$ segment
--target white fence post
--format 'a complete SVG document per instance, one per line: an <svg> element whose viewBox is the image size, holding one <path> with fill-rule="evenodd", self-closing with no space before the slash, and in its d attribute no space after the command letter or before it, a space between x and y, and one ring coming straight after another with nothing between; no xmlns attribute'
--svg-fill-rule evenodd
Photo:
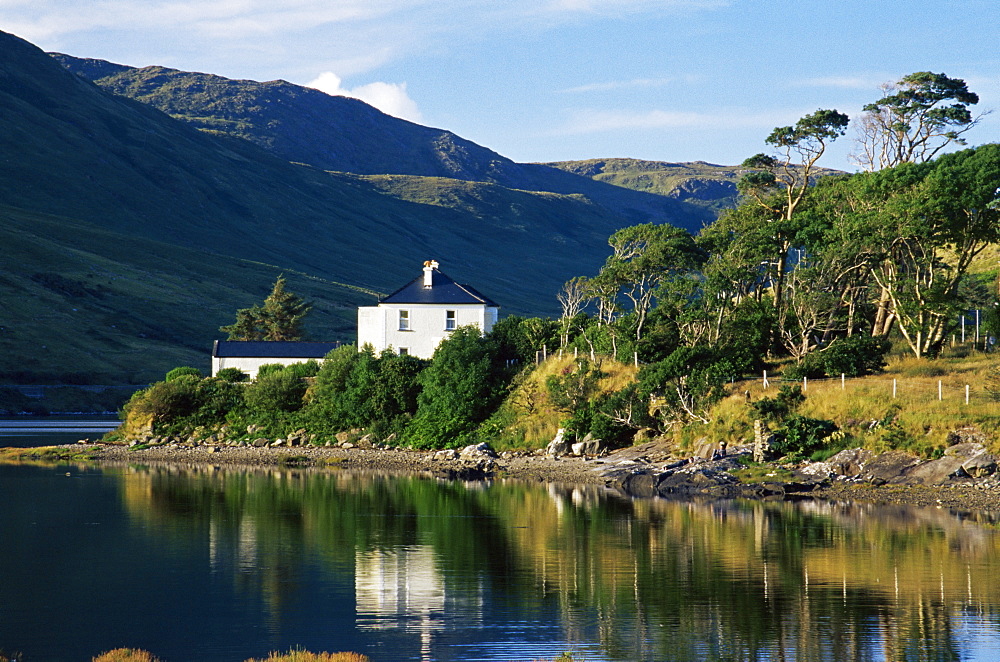
<svg viewBox="0 0 1000 662"><path fill-rule="evenodd" d="M938 397L939 401L943 400L942 380L938 380Z"/></svg>
<svg viewBox="0 0 1000 662"><path fill-rule="evenodd" d="M842 385L842 391L846 390L845 373L842 373L841 377Z"/></svg>
<svg viewBox="0 0 1000 662"><path fill-rule="evenodd" d="M807 378L805 375L803 378L803 392L806 392L807 390Z"/></svg>
<svg viewBox="0 0 1000 662"><path fill-rule="evenodd" d="M893 399L895 399L897 395L897 381L894 377L893 382L892 391L892 395Z"/></svg>
<svg viewBox="0 0 1000 662"><path fill-rule="evenodd" d="M766 370L764 370L763 373L763 388L766 389L769 387L769 383Z"/></svg>
<svg viewBox="0 0 1000 662"><path fill-rule="evenodd" d="M965 386L965 404L968 405L969 403L969 399L970 387L967 383Z"/></svg>

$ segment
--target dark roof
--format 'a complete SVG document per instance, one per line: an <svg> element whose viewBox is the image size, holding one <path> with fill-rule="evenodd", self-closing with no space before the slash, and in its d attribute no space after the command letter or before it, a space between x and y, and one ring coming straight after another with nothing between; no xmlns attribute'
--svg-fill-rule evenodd
<svg viewBox="0 0 1000 662"><path fill-rule="evenodd" d="M433 269L432 274L432 287L425 287L423 274L395 292L380 300L380 303L409 304L484 304L490 307L500 306L470 286L458 283L437 269Z"/></svg>
<svg viewBox="0 0 1000 662"><path fill-rule="evenodd" d="M231 341L215 340L212 357L230 358L241 357L321 359L329 352L342 344L338 341L328 342L285 341Z"/></svg>

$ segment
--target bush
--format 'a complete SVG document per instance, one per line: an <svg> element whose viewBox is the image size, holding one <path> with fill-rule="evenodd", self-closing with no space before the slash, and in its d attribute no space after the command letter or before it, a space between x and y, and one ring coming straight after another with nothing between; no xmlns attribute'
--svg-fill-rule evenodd
<svg viewBox="0 0 1000 662"><path fill-rule="evenodd" d="M234 367L229 367L218 371L215 376L218 379L228 382L237 383L249 381L249 375L238 368Z"/></svg>
<svg viewBox="0 0 1000 662"><path fill-rule="evenodd" d="M827 439L839 429L832 421L810 418L798 415L792 415L786 419L784 428L775 433L777 440L771 444L772 451L780 455L796 457L805 457L825 448Z"/></svg>
<svg viewBox="0 0 1000 662"><path fill-rule="evenodd" d="M836 339L829 347L819 353L822 358L826 374L833 377L843 374L849 377L854 377L881 372L886 364L885 357L891 346L891 342L883 338L860 335Z"/></svg>
<svg viewBox="0 0 1000 662"><path fill-rule="evenodd" d="M781 421L794 411L805 401L805 397L802 393L801 385L781 385L776 398L763 398L749 405L759 419L771 422L777 422Z"/></svg>
<svg viewBox="0 0 1000 662"><path fill-rule="evenodd" d="M167 382L173 381L183 376L193 376L200 379L202 375L201 371L197 368L186 366L179 366L181 367L176 367L166 373L165 380Z"/></svg>
<svg viewBox="0 0 1000 662"><path fill-rule="evenodd" d="M272 371L262 376L258 374L257 381L245 387L244 398L246 406L255 413L280 412L289 412L296 411L302 407L306 388L304 379L296 375L294 370Z"/></svg>
<svg viewBox="0 0 1000 662"><path fill-rule="evenodd" d="M848 377L856 377L880 372L886 364L885 357L891 347L891 342L882 338L858 335L836 339L825 349L808 354L796 365L790 366L783 371L783 376L790 379L838 377L842 374Z"/></svg>
<svg viewBox="0 0 1000 662"><path fill-rule="evenodd" d="M125 407L126 413L133 411L139 414L152 415L155 422L166 421L175 421L191 415L199 408L200 401L198 390L199 378L190 374L182 374L169 381L157 382L147 389L136 392Z"/></svg>
<svg viewBox="0 0 1000 662"><path fill-rule="evenodd" d="M286 367L284 364L276 363L269 364L264 364L258 367L257 378L284 371Z"/></svg>

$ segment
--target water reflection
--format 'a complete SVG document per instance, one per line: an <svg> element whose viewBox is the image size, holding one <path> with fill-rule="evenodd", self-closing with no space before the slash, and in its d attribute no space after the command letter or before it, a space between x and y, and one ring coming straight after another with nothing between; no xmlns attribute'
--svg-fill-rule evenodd
<svg viewBox="0 0 1000 662"><path fill-rule="evenodd" d="M595 488L559 488L508 482L465 484L322 471L232 470L129 467L118 475L126 515L159 546L204 548L203 562L246 600L261 600L273 647L352 648L378 659L503 660L552 657L567 649L583 653L587 660L915 660L992 659L1000 646L997 518L992 514L956 515L946 510L822 503L677 502L622 499ZM309 629L293 626L303 613L321 614Z"/></svg>

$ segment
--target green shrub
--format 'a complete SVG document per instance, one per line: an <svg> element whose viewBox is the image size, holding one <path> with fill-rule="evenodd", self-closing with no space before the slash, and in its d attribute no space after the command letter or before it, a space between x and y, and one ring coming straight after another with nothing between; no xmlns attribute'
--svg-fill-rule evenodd
<svg viewBox="0 0 1000 662"><path fill-rule="evenodd" d="M263 375L258 374L256 381L244 388L244 400L248 409L257 413L276 412L289 412L296 411L302 407L306 388L306 382L291 370L270 371Z"/></svg>
<svg viewBox="0 0 1000 662"><path fill-rule="evenodd" d="M286 367L284 364L276 363L269 364L264 364L258 367L257 378L258 378L279 372L284 371Z"/></svg>
<svg viewBox="0 0 1000 662"><path fill-rule="evenodd" d="M169 381L158 382L146 389L136 393L125 407L126 411L152 415L155 422L170 421L175 421L191 415L198 409L200 402L198 390L199 378L190 374L182 374Z"/></svg>
<svg viewBox="0 0 1000 662"><path fill-rule="evenodd" d="M773 422L779 422L796 410L806 400L802 392L801 386L785 384L780 387L777 395L773 398L765 398L749 404L758 419Z"/></svg>
<svg viewBox="0 0 1000 662"><path fill-rule="evenodd" d="M885 357L891 346L891 342L883 338L861 335L856 335L850 337L840 338L831 343L829 347L819 352L826 374L833 377L843 374L848 377L854 377L881 372L886 364Z"/></svg>
<svg viewBox="0 0 1000 662"><path fill-rule="evenodd" d="M818 379L826 376L826 370L824 362L820 353L815 352L806 355L796 364L786 367L782 372L782 376L787 379L796 380L802 380L803 378Z"/></svg>
<svg viewBox="0 0 1000 662"><path fill-rule="evenodd" d="M167 382L173 381L183 376L193 376L197 378L201 378L202 374L200 370L196 368L187 366L179 366L181 367L176 367L166 373L165 380Z"/></svg>
<svg viewBox="0 0 1000 662"><path fill-rule="evenodd" d="M229 382L236 383L245 382L249 380L249 375L238 368L234 367L227 368L224 368L218 371L215 376L218 379Z"/></svg>
<svg viewBox="0 0 1000 662"><path fill-rule="evenodd" d="M801 415L793 414L786 419L784 428L775 433L776 441L772 442L771 450L779 455L797 457L807 457L813 453L825 448L827 439L839 429L833 421L809 418Z"/></svg>

